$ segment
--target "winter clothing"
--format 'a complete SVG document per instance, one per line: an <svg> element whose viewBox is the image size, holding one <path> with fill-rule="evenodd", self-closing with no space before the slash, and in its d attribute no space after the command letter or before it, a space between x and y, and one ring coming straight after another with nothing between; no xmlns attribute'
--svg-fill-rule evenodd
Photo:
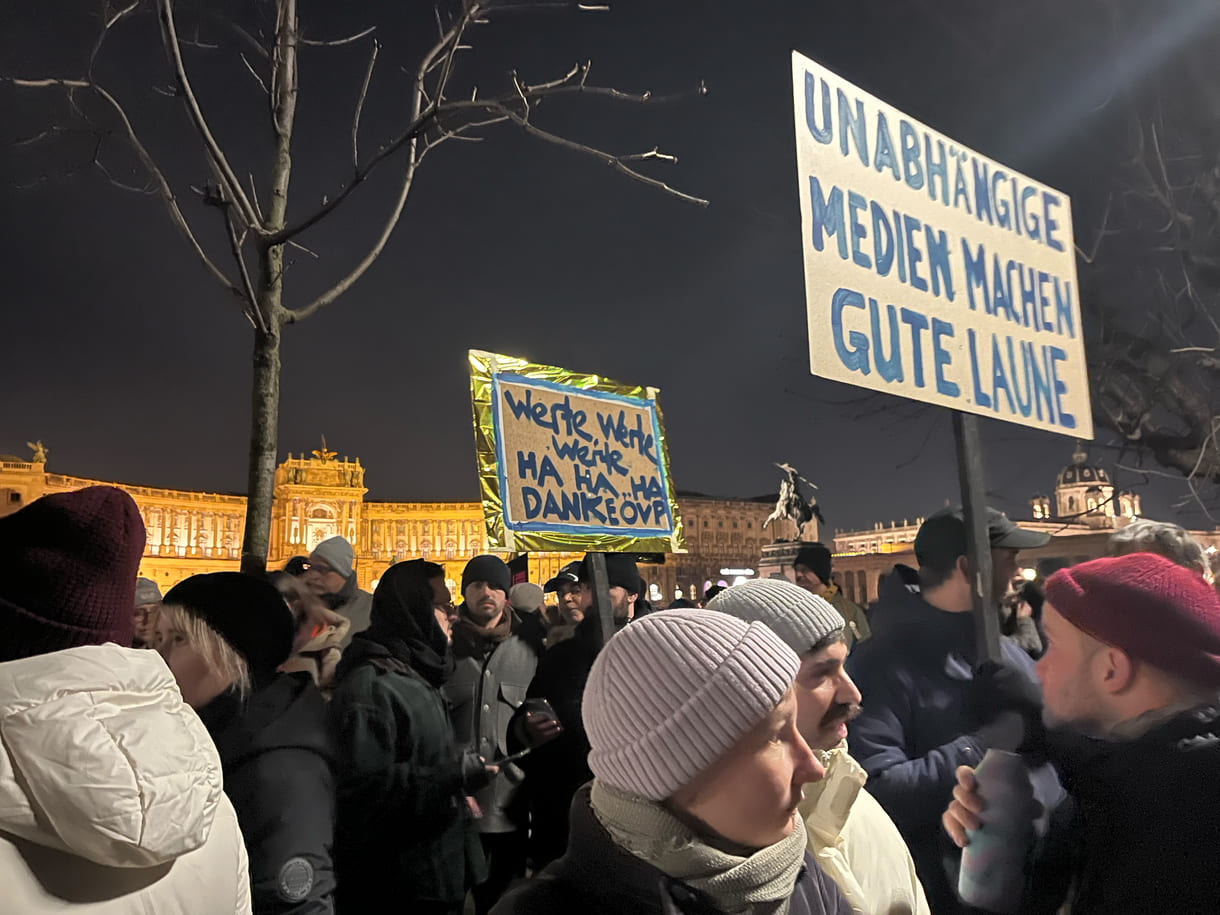
<svg viewBox="0 0 1220 915"><path fill-rule="evenodd" d="M311 553L311 557L316 556L328 565L330 569L345 578L350 578L353 572L355 557L353 546L347 539L338 535L321 540Z"/></svg>
<svg viewBox="0 0 1220 915"><path fill-rule="evenodd" d="M944 567L952 565L958 557L967 555L967 544L969 537L965 524L963 510L958 507L943 509L929 516L921 525L917 532L913 547L917 559L920 563ZM1046 545L1051 539L1050 535L1017 527L1005 514L989 506L986 510L989 542L992 549L1030 549Z"/></svg>
<svg viewBox="0 0 1220 915"><path fill-rule="evenodd" d="M523 701L543 650L542 633L532 614L521 618L507 605L498 625L489 629L479 627L470 620L465 603L461 604L453 631L454 672L443 688L457 743L492 764L508 754L508 729L512 718ZM474 796L482 814L477 822L488 867L488 880L474 891L477 913L487 912L513 880L523 876L526 868L528 808L521 790L525 773L511 762L502 766L496 776Z"/></svg>
<svg viewBox="0 0 1220 915"><path fill-rule="evenodd" d="M535 613L541 610L545 599L544 593L541 587L531 582L522 582L512 586L509 592L509 603L517 611L523 613Z"/></svg>
<svg viewBox="0 0 1220 915"><path fill-rule="evenodd" d="M843 746L831 751L820 753L827 774L822 780L805 785L800 811L808 832L808 848L824 871L833 878L857 913L887 915L929 912L910 854L895 826L876 801L862 789L868 777ZM740 619L765 623L796 653L802 656L827 637L843 631L844 621L830 603L785 580L755 580L725 590L708 603L708 609L725 612Z"/></svg>
<svg viewBox="0 0 1220 915"><path fill-rule="evenodd" d="M172 676L158 652L101 644L0 663L0 909L23 915L70 912L112 915L183 912L251 913L246 852L233 808L223 792L220 759L200 720L183 702Z"/></svg>
<svg viewBox="0 0 1220 915"><path fill-rule="evenodd" d="M766 626L707 611L681 609L654 613L617 633L599 655L590 672L582 706L584 725L590 741L589 767L601 783L659 802L693 779L771 712L792 684L800 665L799 658Z"/></svg>
<svg viewBox="0 0 1220 915"><path fill-rule="evenodd" d="M334 684L335 671L341 656L341 645L351 625L348 619L319 605L312 612L319 616L310 639L292 654L279 668L285 672L308 672L325 697L329 697Z"/></svg>
<svg viewBox="0 0 1220 915"><path fill-rule="evenodd" d="M482 555L472 558L464 567L462 575L461 588L463 597L468 586L475 582L484 582L496 589L502 591L507 595L511 588L511 573L506 564L499 557L491 555Z"/></svg>
<svg viewBox="0 0 1220 915"><path fill-rule="evenodd" d="M192 576L170 589L163 600L166 605L179 606L191 615L199 618L218 634L246 660L252 678L257 680L270 676L291 654L295 636L295 625L292 613L281 593L266 580L237 572L219 572Z"/></svg>
<svg viewBox="0 0 1220 915"><path fill-rule="evenodd" d="M224 768L224 790L234 805L249 854L251 887L256 915L329 915L333 912L334 872L331 855L334 829L333 749L325 727L323 699L306 674L278 674L242 702L233 692L226 692L197 711L213 738Z"/></svg>
<svg viewBox="0 0 1220 915"><path fill-rule="evenodd" d="M790 648L800 656L829 636L842 631L845 625L843 617L827 601L785 580L762 579L750 581L725 590L708 603L707 609L720 611L747 622L760 622L766 625Z"/></svg>
<svg viewBox="0 0 1220 915"><path fill-rule="evenodd" d="M862 642L871 637L871 629L864 609L846 597L834 582L828 585L822 596L843 618L845 622L845 642L850 652L858 642Z"/></svg>
<svg viewBox="0 0 1220 915"><path fill-rule="evenodd" d="M1220 855L1220 820L1212 813L1220 807L1220 697L1195 707L1154 712L1117 729L1130 734L1107 741L1074 741L1068 755L1056 756L1073 803L1069 827L1045 858L1059 857L1071 863L1060 891L1071 876L1074 890L1069 901L1072 915L1120 915L1148 912L1199 913L1220 911L1220 882L1214 879L1214 863ZM1042 911L1054 912L1063 898L1052 898Z"/></svg>
<svg viewBox="0 0 1220 915"><path fill-rule="evenodd" d="M464 775L450 724L438 688L454 668L447 641L432 612L428 572L431 564L415 560L392 566L383 576L374 596L369 630L356 636L340 662L335 693L328 711L338 759L338 812L335 855L339 878L338 911L343 915L380 911L390 897L402 911L460 910L467 890L485 877L476 828L464 798Z"/></svg>
<svg viewBox="0 0 1220 915"><path fill-rule="evenodd" d="M726 915L731 913L783 911L783 900L760 901L747 908L723 908L708 892L668 873L619 844L590 804L591 787L584 787L576 794L571 811L571 836L567 852L534 879L509 892L493 910L491 915L568 915L576 911L588 915ZM789 915L849 915L851 909L831 880L819 870L807 853L801 856L799 842L793 851L801 866L796 867L786 905ZM769 855L752 867L753 858L732 857L700 843L682 861L690 861L700 854L719 865L716 890L728 882L734 886L728 895L741 896L761 883L755 871L765 869L764 878L788 872L787 861L772 862ZM662 820L663 808L651 805L657 820ZM719 863L732 858L732 869Z"/></svg>
<svg viewBox="0 0 1220 915"><path fill-rule="evenodd" d="M508 730L511 719L524 700L542 652L541 642L528 640L520 635L521 621L509 606L505 608L499 638L480 641L469 637L459 638L459 633L474 629L463 604L459 609L459 622L454 628L453 650L456 669L441 690L449 707L454 736L459 746L477 753L490 764L508 754ZM511 762L475 797L483 814L477 824L482 833L514 832L525 828L525 810L510 810L525 774Z"/></svg>
<svg viewBox="0 0 1220 915"><path fill-rule="evenodd" d="M793 561L793 566L802 565L814 573L823 584L829 584L831 580L832 558L830 550L820 543L802 545L798 550L797 554Z"/></svg>
<svg viewBox="0 0 1220 915"><path fill-rule="evenodd" d="M865 771L848 753L845 746L820 754L827 775L820 781L806 784L799 810L806 827L808 847L818 865L836 883L858 915L929 915L930 909L909 851L897 828L876 800L864 788L867 778Z"/></svg>
<svg viewBox="0 0 1220 915"><path fill-rule="evenodd" d="M155 582L147 578L142 577L137 579L134 601L134 606L138 607L147 604L159 603L162 599L162 594Z"/></svg>
<svg viewBox="0 0 1220 915"><path fill-rule="evenodd" d="M619 553L604 553L609 587L620 587L629 593L640 595L643 591L642 585L637 566L631 555ZM589 554L586 554L579 567L578 575L580 582L592 582Z"/></svg>
<svg viewBox="0 0 1220 915"><path fill-rule="evenodd" d="M527 698L547 699L563 728L559 736L522 759L517 765L527 773L526 785L530 809L530 853L536 870L563 854L568 838L568 814L576 790L594 777L588 765L589 746L581 715L581 705L589 673L600 649L600 621L590 615L578 624L572 637L550 647L539 661L535 675L527 691ZM510 752L517 752L523 746L512 738L522 720L520 711L510 727Z"/></svg>
<svg viewBox="0 0 1220 915"><path fill-rule="evenodd" d="M859 646L849 659L846 667L863 695L863 712L848 732L851 753L869 774L869 790L896 824L907 843L933 912L956 912L955 879L945 868L955 869L958 855L941 829L941 815L950 802L958 765L977 765L988 746L1005 746L1012 751L1022 741L1022 720L1015 710L987 707L973 671L975 658L974 618L970 612L950 613L933 607L907 587L902 573L886 577L879 601L873 608L874 636ZM1055 773L1047 765L1034 769L1032 779L1036 797L1048 812L1063 798ZM1004 659L1026 686L1037 692L1032 660L1007 638L1000 639ZM1000 736L1015 731L1015 737Z"/></svg>
<svg viewBox="0 0 1220 915"><path fill-rule="evenodd" d="M1098 559L1055 572L1046 583L1045 600L1066 620L1085 633L1155 667L1200 687L1220 688L1220 595L1194 571L1183 568L1163 557L1148 553L1138 553Z"/></svg>
<svg viewBox="0 0 1220 915"><path fill-rule="evenodd" d="M0 662L81 646L113 642L126 646L133 642L136 576L145 544L145 529L139 511L131 497L116 487L99 486L44 496L0 521Z"/></svg>

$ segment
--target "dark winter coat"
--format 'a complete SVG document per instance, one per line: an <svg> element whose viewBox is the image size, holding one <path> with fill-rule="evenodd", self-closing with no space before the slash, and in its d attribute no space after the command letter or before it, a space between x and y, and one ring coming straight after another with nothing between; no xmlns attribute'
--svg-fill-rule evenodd
<svg viewBox="0 0 1220 915"><path fill-rule="evenodd" d="M223 761L224 789L236 811L249 856L254 915L323 915L334 911L332 897L336 887L332 856L334 805L333 751L325 725L325 706L321 695L308 673L279 674L254 690L244 704L232 693L225 693L198 711Z"/></svg>
<svg viewBox="0 0 1220 915"><path fill-rule="evenodd" d="M556 739L536 749L519 763L527 776L526 785L531 821L530 854L536 869L563 855L568 839L568 815L576 790L594 778L586 760L590 749L581 714L583 694L591 668L600 648L600 620L588 615L577 627L573 637L551 646L539 661L535 675L527 690L527 698L545 698L554 709L563 729ZM518 722L514 721L509 735L516 730ZM509 751L519 748L513 742Z"/></svg>
<svg viewBox="0 0 1220 915"><path fill-rule="evenodd" d="M1056 757L1074 805L1067 836L1060 837L1051 855L1068 852L1074 889L1071 900L1071 915L1119 915L1150 912L1181 913L1220 913L1220 815L1220 700L1165 720L1133 741L1092 742L1087 751L1068 758Z"/></svg>
<svg viewBox="0 0 1220 915"><path fill-rule="evenodd" d="M463 793L460 760L439 688L453 668L443 636L433 617L427 590L409 608L394 584L409 575L412 563L402 563L386 571L374 597L371 628L354 639L339 665L336 689L328 710L338 761L338 815L336 837L336 862L340 883L338 902L341 915L354 915L382 911L391 899L396 911L409 912L420 902L458 906L469 888L486 877L478 836Z"/></svg>
<svg viewBox="0 0 1220 915"><path fill-rule="evenodd" d="M509 754L507 737L510 721L526 697L527 690L534 676L542 649L541 639L534 641L522 634L522 620L509 608L505 608L511 619L511 635L481 656L455 656L455 671L441 690L449 705L455 738L460 748L474 750L490 764ZM527 811L517 794L525 776L523 770L510 763L502 767L495 778L475 795L482 814L478 822L479 832L490 833L512 832L526 828Z"/></svg>
<svg viewBox="0 0 1220 915"><path fill-rule="evenodd" d="M513 889L492 910L491 915L671 915L722 915L722 910L703 894L617 846L592 811L587 787L576 794L571 807L571 833L566 853L537 876ZM808 851L790 900L789 915L851 915L851 907L831 879L818 868Z"/></svg>
<svg viewBox="0 0 1220 915"><path fill-rule="evenodd" d="M977 765L988 747L976 732L995 712L979 708L972 681L975 655L974 617L971 613L948 613L933 607L908 587L909 573L887 575L872 613L873 636L857 646L846 667L861 691L863 712L849 727L849 752L869 773L868 789L895 822L908 845L931 906L936 913L957 911L954 883L960 855L941 829L941 816L950 802L958 765ZM1035 795L1049 812L1062 800L1063 793L1052 767L1045 765L1035 768L1032 778ZM1033 661L1007 638L1001 639L1004 660L1034 681Z"/></svg>

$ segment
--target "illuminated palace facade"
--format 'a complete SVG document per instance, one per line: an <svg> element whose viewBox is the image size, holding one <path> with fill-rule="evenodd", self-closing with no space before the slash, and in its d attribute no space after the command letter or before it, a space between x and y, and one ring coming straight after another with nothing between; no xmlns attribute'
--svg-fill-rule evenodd
<svg viewBox="0 0 1220 915"><path fill-rule="evenodd" d="M354 544L359 586L370 590L388 566L400 560L422 557L443 565L451 588L455 589L466 561L487 550L481 503L475 502L385 502L366 499L365 468L358 458L351 460L324 449L311 455L289 456L276 471L268 568L279 568L292 556L306 554L321 540L338 533ZM245 496L110 483L128 492L138 505L148 536L139 574L155 581L163 591L192 574L239 569L246 502ZM687 553L665 555L663 562L639 565L654 600L667 604L679 591L686 597L701 595L706 583L722 579L721 569L757 569L766 537L762 527L774 501L723 500L680 493L680 509L686 529ZM108 482L46 471L45 451L39 447L30 461L11 456L0 456L0 515L9 513L44 495ZM541 584L580 553L530 553L530 579Z"/></svg>

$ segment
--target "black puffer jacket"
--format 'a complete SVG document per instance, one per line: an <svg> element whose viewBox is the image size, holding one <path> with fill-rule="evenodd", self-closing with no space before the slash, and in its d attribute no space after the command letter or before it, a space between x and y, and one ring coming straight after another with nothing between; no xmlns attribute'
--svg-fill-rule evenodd
<svg viewBox="0 0 1220 915"><path fill-rule="evenodd" d="M307 673L280 674L256 688L244 704L232 693L225 693L198 711L220 754L224 775L224 788L235 809L248 850L254 915L330 915L335 884L332 854L334 826L333 752L325 724L324 700Z"/></svg>
<svg viewBox="0 0 1220 915"><path fill-rule="evenodd" d="M583 788L574 797L570 814L571 830L567 852L536 877L512 890L492 910L491 915L634 915L723 915L722 910L703 894L619 847L595 816L589 802L589 788ZM833 882L819 869L807 851L789 903L789 915L851 915L851 907Z"/></svg>

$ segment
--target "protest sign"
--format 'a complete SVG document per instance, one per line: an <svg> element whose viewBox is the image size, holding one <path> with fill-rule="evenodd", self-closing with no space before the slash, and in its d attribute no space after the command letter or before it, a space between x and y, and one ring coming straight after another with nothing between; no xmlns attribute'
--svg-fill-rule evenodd
<svg viewBox="0 0 1220 915"><path fill-rule="evenodd" d="M854 385L1084 439L1093 437L1069 198L935 131L794 51L793 86L811 373Z"/></svg>
<svg viewBox="0 0 1220 915"><path fill-rule="evenodd" d="M668 454L656 389L618 384L596 375L586 375L473 349L469 354L479 477L489 544L495 548L515 550L683 551L682 526L668 469Z"/></svg>

